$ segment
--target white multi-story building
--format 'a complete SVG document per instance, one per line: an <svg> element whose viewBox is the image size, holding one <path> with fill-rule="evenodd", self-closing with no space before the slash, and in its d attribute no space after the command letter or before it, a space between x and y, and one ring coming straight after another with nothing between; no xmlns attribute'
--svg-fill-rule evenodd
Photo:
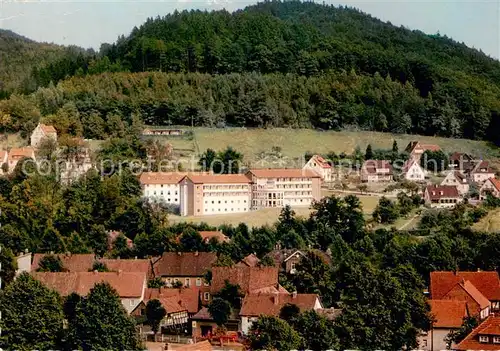
<svg viewBox="0 0 500 351"><path fill-rule="evenodd" d="M247 174L252 183L252 209L256 210L265 208L276 207L283 207L287 205L298 207L307 207L311 205L314 200L319 200L321 196L321 178L316 172L306 169L257 169L250 170Z"/></svg>
<svg viewBox="0 0 500 351"><path fill-rule="evenodd" d="M425 172L423 168L418 164L418 162L413 159L411 159L406 161L402 168L402 176L407 180L416 182L425 180Z"/></svg>
<svg viewBox="0 0 500 351"><path fill-rule="evenodd" d="M225 214L247 212L249 211L252 197L251 181L248 177L242 174L195 174L185 176L180 183L180 211L181 215L196 215L194 216L206 215Z"/></svg>
<svg viewBox="0 0 500 351"><path fill-rule="evenodd" d="M181 200L180 182L186 175L186 173L172 172L146 172L141 174L140 181L143 191L143 197L153 200L162 200L169 204L180 206Z"/></svg>
<svg viewBox="0 0 500 351"><path fill-rule="evenodd" d="M318 155L313 155L309 161L304 165L303 169L309 169L319 174L321 178L324 182L332 182L333 178L332 169L332 165L320 156Z"/></svg>

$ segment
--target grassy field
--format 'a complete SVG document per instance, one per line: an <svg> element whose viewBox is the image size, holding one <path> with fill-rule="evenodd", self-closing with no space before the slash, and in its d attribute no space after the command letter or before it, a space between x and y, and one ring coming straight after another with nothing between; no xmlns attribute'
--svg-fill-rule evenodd
<svg viewBox="0 0 500 351"><path fill-rule="evenodd" d="M358 145L364 153L367 144L371 144L374 149L391 149L394 138L397 142L401 152L411 140L418 140L424 143L438 144L446 152L466 152L486 158L495 158L499 156L498 150L492 148L485 142L460 139L455 139L371 132L342 132L326 131L322 132L308 129L251 129L239 128L223 129L195 128L194 136L200 150L204 151L208 148L219 150L232 146L244 155L246 161L255 162L259 160L258 155L263 152L270 152L272 147L279 147L284 157L290 159L302 157L306 151L326 154L333 151L338 154L342 152L351 153ZM175 148L188 149L190 144L194 145L190 148L195 149L194 142L180 139L173 139L169 140Z"/></svg>
<svg viewBox="0 0 500 351"><path fill-rule="evenodd" d="M279 208L269 208L267 209L245 213L202 216L188 216L184 217L172 215L169 217L170 223L178 223L182 222L191 223L199 223L203 222L216 227L226 223L235 226L242 222L246 223L249 227L267 225L273 225L278 219L281 209ZM372 213L378 202L379 198L371 196L359 196L366 219L370 218ZM297 216L306 217L310 216L311 210L307 208L293 208ZM322 194L327 196L327 193Z"/></svg>
<svg viewBox="0 0 500 351"><path fill-rule="evenodd" d="M500 209L496 209L491 211L488 214L478 222L473 225L473 229L480 231L493 232L499 232L500 230Z"/></svg>

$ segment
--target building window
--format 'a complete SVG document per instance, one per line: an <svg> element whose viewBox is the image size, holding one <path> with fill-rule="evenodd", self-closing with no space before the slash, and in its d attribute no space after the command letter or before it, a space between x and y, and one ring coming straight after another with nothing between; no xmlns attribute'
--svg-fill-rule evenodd
<svg viewBox="0 0 500 351"><path fill-rule="evenodd" d="M200 211L200 209L197 209L198 214Z"/></svg>
<svg viewBox="0 0 500 351"><path fill-rule="evenodd" d="M204 299L205 301L209 301L210 297L210 294L207 292L205 292L204 295Z"/></svg>
<svg viewBox="0 0 500 351"><path fill-rule="evenodd" d="M209 286L209 283L208 283L204 281L204 285L203 283L204 286Z"/></svg>
<svg viewBox="0 0 500 351"><path fill-rule="evenodd" d="M493 338L493 343L498 343L496 344L500 343L500 337L496 336L494 337Z"/></svg>
<svg viewBox="0 0 500 351"><path fill-rule="evenodd" d="M201 278L197 278L196 281L196 286L201 286Z"/></svg>
<svg viewBox="0 0 500 351"><path fill-rule="evenodd" d="M132 299L130 301L130 306L134 306L135 305L135 301L136 300Z"/></svg>
<svg viewBox="0 0 500 351"><path fill-rule="evenodd" d="M488 343L489 339L488 336L479 336L479 341L482 343Z"/></svg>
<svg viewBox="0 0 500 351"><path fill-rule="evenodd" d="M186 278L185 280L185 284L188 288L190 285L190 278Z"/></svg>

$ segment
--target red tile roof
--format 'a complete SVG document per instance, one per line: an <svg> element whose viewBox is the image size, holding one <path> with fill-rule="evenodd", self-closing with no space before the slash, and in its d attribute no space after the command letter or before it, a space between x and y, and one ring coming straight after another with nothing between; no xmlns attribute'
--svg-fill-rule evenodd
<svg viewBox="0 0 500 351"><path fill-rule="evenodd" d="M220 231L199 231L199 233L201 236L203 240L208 242L211 238L216 238L220 243L229 241L229 238Z"/></svg>
<svg viewBox="0 0 500 351"><path fill-rule="evenodd" d="M331 166L324 158L319 155L315 155L311 158L321 167L327 169L331 168Z"/></svg>
<svg viewBox="0 0 500 351"><path fill-rule="evenodd" d="M456 288L459 288L464 290L479 306L481 310L484 309L490 305L490 303L488 299L469 281L464 280L456 284L449 293ZM448 294L444 296L444 299L451 295L449 294Z"/></svg>
<svg viewBox="0 0 500 351"><path fill-rule="evenodd" d="M500 180L499 180L495 178L492 178L488 179L495 188L499 191L500 191Z"/></svg>
<svg viewBox="0 0 500 351"><path fill-rule="evenodd" d="M426 187L426 192L431 200L438 200L442 198L458 198L460 197L458 189L456 186L440 185L430 185Z"/></svg>
<svg viewBox="0 0 500 351"><path fill-rule="evenodd" d="M143 172L140 177L140 183L144 185L163 184L176 184L180 182L188 173L182 172Z"/></svg>
<svg viewBox="0 0 500 351"><path fill-rule="evenodd" d="M31 147L24 147L20 148L13 148L9 151L8 158L9 162L11 162L16 160L20 160L23 158L30 158L34 159L35 157L34 149Z"/></svg>
<svg viewBox="0 0 500 351"><path fill-rule="evenodd" d="M372 174L376 174L380 173L381 174L388 175L392 174L393 170L392 166L388 160L366 160L363 164L362 169L366 172ZM379 170L386 170L389 172L382 172Z"/></svg>
<svg viewBox="0 0 500 351"><path fill-rule="evenodd" d="M431 151L438 151L442 149L437 145L433 144L421 144L420 142L416 141L411 141L407 146L405 150L407 152L412 153L417 150L421 152L424 152L428 150Z"/></svg>
<svg viewBox="0 0 500 351"><path fill-rule="evenodd" d="M235 184L233 183L240 184L249 184L251 181L246 175L242 174L191 174L184 177L196 184Z"/></svg>
<svg viewBox="0 0 500 351"><path fill-rule="evenodd" d="M56 133L57 133L55 128L51 125L40 124L41 129L45 134Z"/></svg>
<svg viewBox="0 0 500 351"><path fill-rule="evenodd" d="M241 260L236 266L241 267L256 267L260 261L260 259L254 254L250 254Z"/></svg>
<svg viewBox="0 0 500 351"><path fill-rule="evenodd" d="M476 328L461 342L453 349L458 350L476 351L483 350L500 350L500 344L496 343L493 343L492 337L495 336L500 337L500 317L491 315L486 319ZM484 335L489 337L489 343L479 342L479 335Z"/></svg>
<svg viewBox="0 0 500 351"><path fill-rule="evenodd" d="M87 272L92 269L93 264L95 260L94 254L57 254L53 256L59 257L64 266L65 271L74 272ZM48 256L45 254L39 254L37 253L33 255L33 261L31 267L32 271L36 271L39 267L40 262L44 256Z"/></svg>
<svg viewBox="0 0 500 351"><path fill-rule="evenodd" d="M110 271L115 271L115 272L119 271L126 272L142 272L146 273L148 277L152 275L152 266L150 260L146 259L99 259L99 261L105 264Z"/></svg>
<svg viewBox="0 0 500 351"><path fill-rule="evenodd" d="M450 156L449 160L450 162L457 161L468 161L472 160L472 157L465 153L455 152Z"/></svg>
<svg viewBox="0 0 500 351"><path fill-rule="evenodd" d="M188 313L193 314L198 312L199 308L199 288L195 287L185 287L180 289L172 288L165 288L155 289L147 288L145 294L145 304L149 300L154 299L158 299L171 300L175 302L180 305L183 309L188 311Z"/></svg>
<svg viewBox="0 0 500 351"><path fill-rule="evenodd" d="M436 271L430 273L430 291L432 299L441 299L458 283L463 279L470 281L489 301L500 301L500 281L498 273L494 271L468 272L464 271L455 272L445 271Z"/></svg>
<svg viewBox="0 0 500 351"><path fill-rule="evenodd" d="M311 170L307 169L251 169L248 173L258 178L320 178L320 176L315 172Z"/></svg>
<svg viewBox="0 0 500 351"><path fill-rule="evenodd" d="M317 294L299 294L277 293L275 294L249 294L244 297L240 314L242 316L257 316L261 315L278 316L282 307L287 303L296 305L301 311L305 311L314 309L318 296Z"/></svg>
<svg viewBox="0 0 500 351"><path fill-rule="evenodd" d="M489 173L494 173L490 166L488 161L481 161L477 163L477 164L471 172L471 174L478 173L486 174Z"/></svg>
<svg viewBox="0 0 500 351"><path fill-rule="evenodd" d="M176 351L211 351L213 350L212 346L209 341L206 340L201 342L190 344L185 345L178 347L175 348Z"/></svg>
<svg viewBox="0 0 500 351"><path fill-rule="evenodd" d="M217 259L216 253L206 252L187 252L183 253L165 252L159 260L155 262L153 268L155 276L188 277L196 277L203 276L207 270L211 269L212 265Z"/></svg>
<svg viewBox="0 0 500 351"><path fill-rule="evenodd" d="M216 293L224 287L226 280L233 284L238 284L243 292L246 293L262 289L271 288L278 289L278 273L279 269L275 267L212 267L212 275L211 290L212 294Z"/></svg>
<svg viewBox="0 0 500 351"><path fill-rule="evenodd" d="M464 317L468 317L467 308L467 301L445 300L429 300L429 304L431 308L431 313L435 320L433 324L434 328L460 328L463 322Z"/></svg>
<svg viewBox="0 0 500 351"><path fill-rule="evenodd" d="M145 273L133 272L135 273L125 272L65 272L61 273L51 272L32 272L34 278L40 281L48 287L59 292L62 296L66 296L74 292L82 296L87 295L94 285L101 282L107 282L115 289L121 298L141 297L145 286L147 282Z"/></svg>

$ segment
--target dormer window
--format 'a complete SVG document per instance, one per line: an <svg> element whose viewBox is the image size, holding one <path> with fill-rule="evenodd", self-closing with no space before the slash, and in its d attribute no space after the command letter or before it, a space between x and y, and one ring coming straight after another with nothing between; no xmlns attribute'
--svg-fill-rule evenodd
<svg viewBox="0 0 500 351"><path fill-rule="evenodd" d="M436 194L436 192L434 191L432 191L432 195L435 196Z"/></svg>
<svg viewBox="0 0 500 351"><path fill-rule="evenodd" d="M440 191L440 194L441 196L444 195L443 191Z"/></svg>
<svg viewBox="0 0 500 351"><path fill-rule="evenodd" d="M495 336L494 338L493 336L493 343L498 344L500 344L500 338L499 336Z"/></svg>
<svg viewBox="0 0 500 351"><path fill-rule="evenodd" d="M489 339L488 336L481 335L480 337L479 335L479 342L484 343L488 343Z"/></svg>

